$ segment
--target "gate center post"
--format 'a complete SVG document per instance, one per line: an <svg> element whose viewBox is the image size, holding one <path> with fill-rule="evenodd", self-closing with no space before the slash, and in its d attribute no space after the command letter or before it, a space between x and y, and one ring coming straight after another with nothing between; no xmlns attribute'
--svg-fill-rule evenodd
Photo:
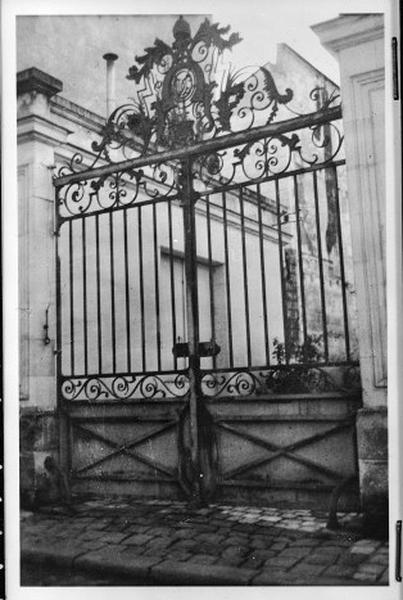
<svg viewBox="0 0 403 600"><path fill-rule="evenodd" d="M197 198L194 192L192 182L192 160L188 158L180 162L179 175L179 185L182 197L184 230L185 252L186 295L189 359L189 420L190 454L191 463L190 470L192 474L191 489L191 500L199 505L203 503L203 476L200 458L199 419L200 385L199 327L198 291L197 286L197 260L195 206Z"/></svg>

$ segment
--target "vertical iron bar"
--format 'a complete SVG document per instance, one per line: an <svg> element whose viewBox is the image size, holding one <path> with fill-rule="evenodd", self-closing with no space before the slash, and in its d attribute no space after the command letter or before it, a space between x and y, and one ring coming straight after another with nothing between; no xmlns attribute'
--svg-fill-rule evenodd
<svg viewBox="0 0 403 600"><path fill-rule="evenodd" d="M302 317L303 333L304 349L307 339L307 325L306 308L305 295L304 272L302 252L301 230L300 217L300 212L298 188L297 176L293 175L294 190L295 208L296 220L297 238L298 260L299 269L300 287L301 301Z"/></svg>
<svg viewBox="0 0 403 600"><path fill-rule="evenodd" d="M152 206L153 222L153 235L154 257L154 270L155 292L156 321L156 335L157 357L157 368L159 372L161 369L161 342L160 319L160 310L159 287L159 273L158 262L159 258L158 247L157 218L156 209L156 205L154 202Z"/></svg>
<svg viewBox="0 0 403 600"><path fill-rule="evenodd" d="M225 270L226 276L226 293L227 313L228 331L229 353L229 366L232 368L234 364L233 351L232 326L231 301L230 281L229 270L228 238L227 206L226 201L226 193L222 191L223 211L224 239Z"/></svg>
<svg viewBox="0 0 403 600"><path fill-rule="evenodd" d="M72 229L73 223L71 220L69 223L69 279L70 301L70 366L71 374L74 375L75 370L75 366L74 362L75 358L74 353L74 291L73 268L73 234Z"/></svg>
<svg viewBox="0 0 403 600"><path fill-rule="evenodd" d="M62 226L59 217L59 192L55 188L55 256L56 278L56 292L55 296L56 306L56 338L55 342L56 364L56 401L58 420L59 446L59 454L60 466L66 477L67 483L70 491L71 455L71 445L68 433L69 429L69 424L67 408L67 401L63 398L62 391L62 306L61 279L61 266L59 242L60 231ZM70 221L69 226L72 226Z"/></svg>
<svg viewBox="0 0 403 600"><path fill-rule="evenodd" d="M169 240L169 254L170 270L171 304L172 333L173 342L172 343L174 348L176 342L176 302L175 291L174 268L173 243L172 220L172 209L171 202L172 201L168 200L168 218ZM177 358L175 352L173 356L174 369L177 370Z"/></svg>
<svg viewBox="0 0 403 600"><path fill-rule="evenodd" d="M251 352L250 329L249 300L248 287L247 264L246 242L245 235L244 208L243 188L239 187L239 199L240 213L241 225L242 247L243 282L244 293L245 313L246 336L247 354L247 366L251 366Z"/></svg>
<svg viewBox="0 0 403 600"><path fill-rule="evenodd" d="M267 303L266 282L266 269L265 264L264 241L263 227L262 210L262 200L260 184L257 184L257 193L258 215L259 237L260 252L261 274L262 296L263 309L264 331L266 363L266 364L270 366L269 336Z"/></svg>
<svg viewBox="0 0 403 600"><path fill-rule="evenodd" d="M144 290L143 267L143 254L142 231L142 209L141 204L138 208L138 239L139 261L139 279L140 301L141 334L142 362L142 371L146 371L145 332L145 322L144 299Z"/></svg>
<svg viewBox="0 0 403 600"><path fill-rule="evenodd" d="M131 328L130 305L130 293L129 280L128 257L128 234L127 213L127 209L124 209L123 214L124 242L124 260L125 282L125 309L126 331L126 343L127 365L127 370L130 371L131 369Z"/></svg>
<svg viewBox="0 0 403 600"><path fill-rule="evenodd" d="M288 324L287 307L285 293L284 270L283 247L282 235L281 218L280 192L279 189L279 180L275 178L275 190L276 202L277 222L278 234L279 256L280 282L281 284L282 311L283 319L284 344L285 350L285 358L287 365L289 362L289 345Z"/></svg>
<svg viewBox="0 0 403 600"><path fill-rule="evenodd" d="M86 376L88 373L88 333L87 310L87 280L86 247L86 219L82 217L82 250L83 272L83 326L84 348L84 372Z"/></svg>
<svg viewBox="0 0 403 600"><path fill-rule="evenodd" d="M101 306L101 296L100 273L100 251L99 228L99 216L97 213L95 216L95 234L96 256L96 283L97 305L97 331L98 353L98 370L100 374L102 371L102 329Z"/></svg>
<svg viewBox="0 0 403 600"><path fill-rule="evenodd" d="M316 218L316 227L317 239L318 255L321 301L322 317L322 321L324 341L325 361L327 362L329 357L328 346L327 316L326 313L326 303L324 281L322 248L321 235L321 230L320 211L318 195L317 178L317 172L313 170L314 195Z"/></svg>
<svg viewBox="0 0 403 600"><path fill-rule="evenodd" d="M208 256L209 278L209 288L210 310L211 332L211 337L214 343L216 338L215 331L215 314L214 291L213 271L212 258L212 252L211 229L210 206L210 196L206 196L206 207L207 229ZM213 359L213 368L216 368L216 357L214 354Z"/></svg>
<svg viewBox="0 0 403 600"><path fill-rule="evenodd" d="M339 253L341 284L342 294L343 316L344 330L345 342L346 360L350 361L350 344L349 331L348 312L346 292L345 267L344 262L343 237L342 231L341 214L339 195L338 177L337 172L337 167L333 165L335 184L335 195L337 219L337 229Z"/></svg>
<svg viewBox="0 0 403 600"><path fill-rule="evenodd" d="M111 318L112 340L112 367L114 374L116 371L116 330L115 307L115 286L114 263L114 249L113 226L113 214L111 211L109 214L109 238L110 260L110 280L111 302Z"/></svg>
<svg viewBox="0 0 403 600"><path fill-rule="evenodd" d="M197 502L201 501L203 493L203 473L201 472L200 453L199 422L200 376L199 338L199 321L197 275L197 250L196 233L195 200L192 183L191 160L187 159L182 162L181 175L183 187L184 232L185 240L185 259L188 335L189 359L189 403L190 425L190 448L194 477L192 483L192 492Z"/></svg>

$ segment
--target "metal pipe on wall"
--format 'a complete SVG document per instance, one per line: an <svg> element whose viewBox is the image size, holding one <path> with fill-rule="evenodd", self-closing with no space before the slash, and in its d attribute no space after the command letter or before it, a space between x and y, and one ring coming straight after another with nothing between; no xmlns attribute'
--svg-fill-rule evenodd
<svg viewBox="0 0 403 600"><path fill-rule="evenodd" d="M106 63L106 114L108 119L115 107L115 66L114 62L118 59L118 55L111 53L107 53L102 56Z"/></svg>

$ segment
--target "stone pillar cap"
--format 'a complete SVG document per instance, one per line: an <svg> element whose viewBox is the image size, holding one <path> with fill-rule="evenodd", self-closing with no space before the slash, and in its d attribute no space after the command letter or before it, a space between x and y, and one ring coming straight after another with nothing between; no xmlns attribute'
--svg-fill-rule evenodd
<svg viewBox="0 0 403 600"><path fill-rule="evenodd" d="M42 71L35 67L31 67L17 73L17 95L29 92L35 91L43 94L49 98L62 91L63 87L62 81Z"/></svg>

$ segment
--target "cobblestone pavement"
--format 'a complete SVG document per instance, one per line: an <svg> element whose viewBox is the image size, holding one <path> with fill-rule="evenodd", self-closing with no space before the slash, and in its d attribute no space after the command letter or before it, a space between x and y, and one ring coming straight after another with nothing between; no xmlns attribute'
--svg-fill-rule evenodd
<svg viewBox="0 0 403 600"><path fill-rule="evenodd" d="M342 513L338 515L342 527L337 533L326 530L326 514L307 510L211 505L207 508L195 509L185 503L156 501L94 500L75 504L71 509L51 508L34 513L22 512L21 539L23 572L21 585L120 585L150 585L388 585L388 542L363 538L357 533L352 533L352 525L359 515ZM32 578L31 564L42 565L42 577Z"/></svg>

